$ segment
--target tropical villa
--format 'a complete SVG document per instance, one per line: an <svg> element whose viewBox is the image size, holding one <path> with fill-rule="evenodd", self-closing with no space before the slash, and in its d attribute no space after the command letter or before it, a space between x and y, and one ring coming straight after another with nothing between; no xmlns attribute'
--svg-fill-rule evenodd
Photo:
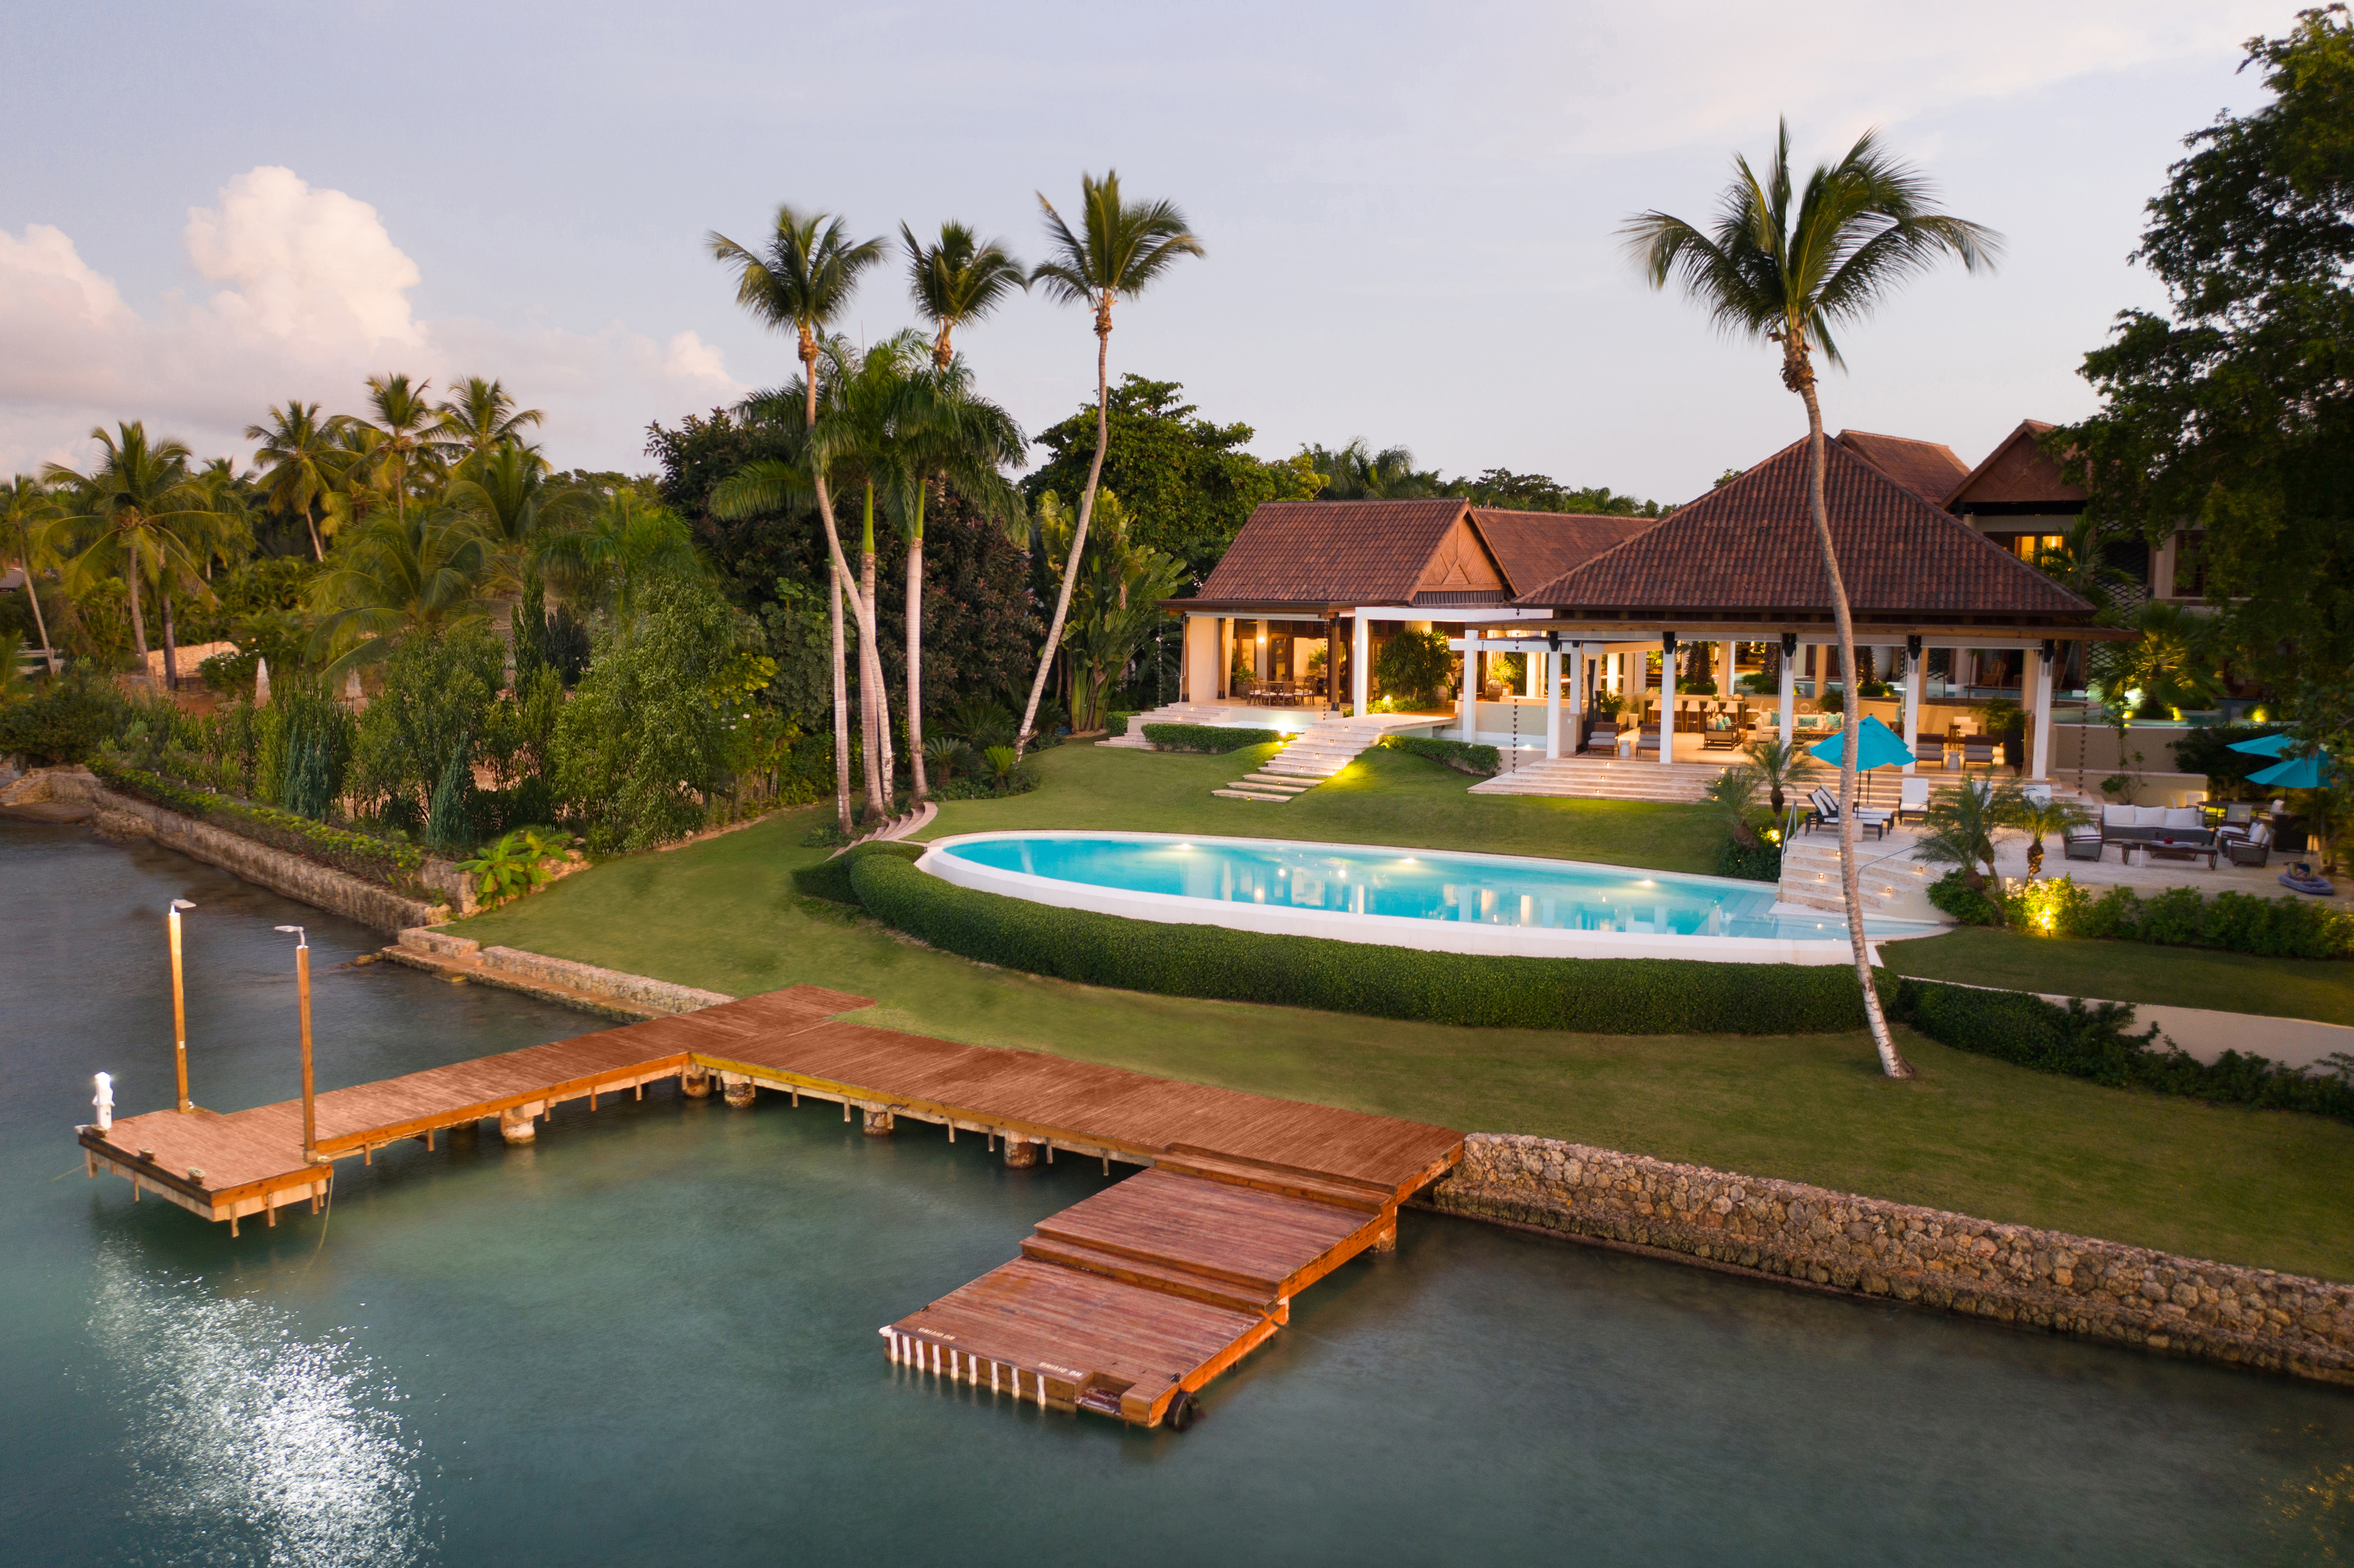
<svg viewBox="0 0 2354 1568"><path fill-rule="evenodd" d="M2012 766L2029 780L2052 774L2053 673L2064 644L2126 635L2094 623L2094 607L2028 565L2037 544L2073 521L2057 466L2037 450L2029 421L1972 471L1938 444L1852 431L1827 440L1827 504L1857 631L1859 681L1842 681L1826 586L1807 503L1807 447L1797 442L1663 519L1494 511L1456 500L1268 503L1257 510L1195 597L1164 603L1185 625L1180 705L1207 721L1296 726L1313 710L1374 715L1396 705L1375 674L1383 646L1403 630L1437 630L1464 661L1449 710L1399 715L1391 726L1492 745L1565 793L1641 794L1636 765L1712 776L1761 732L1795 739L1837 728L1849 689L1922 755L1905 768L1997 760L2002 743L1986 733L1976 705L1999 694L2020 703L2027 719Z"/></svg>

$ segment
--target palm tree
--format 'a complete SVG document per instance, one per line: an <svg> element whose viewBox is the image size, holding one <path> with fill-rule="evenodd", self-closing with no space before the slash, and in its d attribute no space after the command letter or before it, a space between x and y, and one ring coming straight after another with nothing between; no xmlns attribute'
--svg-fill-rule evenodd
<svg viewBox="0 0 2354 1568"><path fill-rule="evenodd" d="M269 423L247 426L244 437L259 443L254 461L265 470L260 482L270 503L282 511L299 514L306 524L316 561L323 561L323 546L316 514L333 488L343 453L334 440L340 418L320 419L320 405L290 398L284 405L269 408Z"/></svg>
<svg viewBox="0 0 2354 1568"><path fill-rule="evenodd" d="M1809 751L1795 738L1787 743L1770 735L1753 740L1744 748L1750 764L1757 771L1761 787L1768 791L1770 810L1778 824L1785 818L1787 792L1795 789L1820 766Z"/></svg>
<svg viewBox="0 0 2354 1568"><path fill-rule="evenodd" d="M819 212L804 216L780 204L765 250L757 252L714 231L707 238L715 259L737 270L737 302L771 327L794 330L802 375L804 429L813 434L817 422L819 339L846 307L861 274L882 258L882 240L852 241L842 220ZM845 833L850 828L848 706L841 604L843 581L850 577L826 487L821 453L811 450L809 479L818 502L829 549L838 819ZM856 603L864 648L874 647L872 604ZM880 810L880 785L870 777L867 795ZM877 755L870 734L868 757Z"/></svg>
<svg viewBox="0 0 2354 1568"><path fill-rule="evenodd" d="M86 475L63 465L49 464L42 475L47 484L63 490L61 514L52 524L91 541L65 567L69 579L119 571L126 582L133 644L143 673L148 652L140 590L143 580L154 583L161 596L166 690L177 681L170 596L175 588L201 598L210 597L201 573L200 556L217 532L233 525L215 509L211 494L189 470L190 450L184 443L171 439L151 444L141 421L119 423L117 436L97 428L90 434L102 449L101 460Z"/></svg>
<svg viewBox="0 0 2354 1568"><path fill-rule="evenodd" d="M483 460L502 449L519 448L531 454L543 469L546 466L524 439L525 429L540 425L544 418L543 409L518 409L500 381L470 376L459 387L455 396L434 406L438 418L433 431L448 454L457 459Z"/></svg>
<svg viewBox="0 0 2354 1568"><path fill-rule="evenodd" d="M359 421L379 436L370 458L370 479L391 492L398 522L406 524L406 501L419 469L430 469L442 455L443 443L437 434L441 414L425 400L431 381L412 382L405 373L368 378L369 404L376 417L373 421Z"/></svg>
<svg viewBox="0 0 2354 1568"><path fill-rule="evenodd" d="M1016 756L1026 747L1068 613L1077 565L1083 556L1108 444L1108 352L1115 298L1135 299L1181 257L1205 254L1181 211L1167 200L1129 204L1122 200L1116 171L1108 171L1101 182L1083 173L1079 231L1075 233L1041 192L1050 257L1032 271L1033 284L1043 283L1056 302L1090 306L1098 340L1097 444L1079 508L1075 537L1033 685L1015 738Z"/></svg>
<svg viewBox="0 0 2354 1568"><path fill-rule="evenodd" d="M1844 365L1830 329L1869 317L1900 282L1952 255L1972 272L1992 264L2000 238L1984 227L1933 210L1928 184L1916 171L1882 153L1875 131L1864 133L1838 163L1816 167L1794 209L1788 129L1781 123L1775 159L1763 182L1739 155L1712 233L1657 209L1633 217L1621 232L1655 289L1678 279L1723 331L1780 345L1783 385L1804 401L1808 427L1809 506L1835 620L1842 670L1856 670L1853 626L1824 501L1825 450L1814 364L1817 347L1830 365ZM1880 1008L1861 920L1854 821L1857 776L1855 748L1847 747L1840 769L1840 844L1846 922L1868 1020L1884 1070L1893 1077L1911 1076Z"/></svg>
<svg viewBox="0 0 2354 1568"><path fill-rule="evenodd" d="M2094 815L2079 802L2046 796L2039 799L2021 792L2006 803L2002 823L2030 835L2027 859L2029 877L2040 876L2043 860L2045 836L2062 836L2069 829L2096 821Z"/></svg>
<svg viewBox="0 0 2354 1568"><path fill-rule="evenodd" d="M429 635L488 614L490 606L481 590L491 570L490 554L481 532L466 518L436 510L422 510L417 518L377 516L339 546L337 559L311 588L311 608L324 616L313 638L315 653L336 655L324 673L331 678L387 657L402 639L412 634Z"/></svg>
<svg viewBox="0 0 2354 1568"><path fill-rule="evenodd" d="M1398 445L1374 452L1366 440L1359 436L1337 450L1328 451L1320 446L1307 449L1310 469L1328 477L1319 498L1340 500L1416 498L1438 494L1440 481L1436 471L1416 471L1410 449Z"/></svg>
<svg viewBox="0 0 2354 1568"><path fill-rule="evenodd" d="M472 519L483 534L504 580L519 579L528 556L547 542L545 537L574 525L595 500L586 490L551 485L546 476L546 463L520 444L508 443L485 454L471 455L458 465L444 498L450 507Z"/></svg>
<svg viewBox="0 0 2354 1568"><path fill-rule="evenodd" d="M1994 833L2009 824L2024 801L2011 785L1999 790L1982 779L1965 779L1956 789L1939 793L1922 815L1923 836L1914 846L1912 858L1931 863L1953 864L1959 868L1965 886L1974 893L1984 893L1989 880L1996 875Z"/></svg>
<svg viewBox="0 0 2354 1568"><path fill-rule="evenodd" d="M49 674L55 676L58 669L57 653L48 630L37 590L37 572L61 564L53 544L54 535L47 525L58 514L57 504L35 477L20 473L0 487L0 508L4 508L7 526L16 536L25 579L24 589L29 603Z"/></svg>
<svg viewBox="0 0 2354 1568"><path fill-rule="evenodd" d="M1734 841L1745 848L1757 844L1756 834L1749 820L1761 790L1767 787L1764 771L1753 764L1727 768L1704 789L1703 800L1726 820Z"/></svg>
<svg viewBox="0 0 2354 1568"><path fill-rule="evenodd" d="M588 599L607 610L625 641L635 628L638 599L646 587L660 577L699 577L706 569L684 521L668 509L624 487L582 526L546 535L533 561L570 597Z"/></svg>
<svg viewBox="0 0 2354 1568"><path fill-rule="evenodd" d="M1094 728L1110 684L1151 634L1162 617L1157 602L1173 594L1183 578L1183 563L1170 556L1133 543L1129 537L1131 519L1114 491L1104 489L1099 493L1100 525L1094 531L1087 555L1075 567L1080 584L1064 641L1072 656L1073 727ZM1066 556L1076 530L1074 520L1051 491L1041 498L1037 522L1050 568L1073 576L1073 565Z"/></svg>
<svg viewBox="0 0 2354 1568"><path fill-rule="evenodd" d="M903 245L909 270L911 296L920 314L935 327L934 366L947 372L952 360L952 331L967 322L982 320L1017 290L1027 291L1031 279L1000 241L979 242L969 227L951 221L942 224L938 243L928 247L919 243L907 225L902 224Z"/></svg>

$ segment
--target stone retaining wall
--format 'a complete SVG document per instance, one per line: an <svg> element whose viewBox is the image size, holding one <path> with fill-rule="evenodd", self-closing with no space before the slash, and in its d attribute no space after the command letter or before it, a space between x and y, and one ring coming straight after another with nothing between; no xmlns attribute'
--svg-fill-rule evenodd
<svg viewBox="0 0 2354 1568"><path fill-rule="evenodd" d="M58 768L39 776L48 799L80 800L94 808L93 827L108 834L145 838L278 893L383 931L396 931L447 917L445 910L293 853L110 789L83 768Z"/></svg>
<svg viewBox="0 0 2354 1568"><path fill-rule="evenodd" d="M566 992L617 1002L645 1012L669 1014L692 1012L737 1000L729 995L504 947L482 948L477 942L442 931L419 927L402 930L398 946L432 958L476 964L484 978L502 977L520 982L519 989L544 986L561 1000Z"/></svg>
<svg viewBox="0 0 2354 1568"><path fill-rule="evenodd" d="M1435 1206L1446 1212L1698 1259L1720 1267L1774 1276L2018 1324L2354 1384L2354 1287L2217 1263L1820 1189L1520 1135L1471 1134L1460 1166L1429 1193Z"/></svg>

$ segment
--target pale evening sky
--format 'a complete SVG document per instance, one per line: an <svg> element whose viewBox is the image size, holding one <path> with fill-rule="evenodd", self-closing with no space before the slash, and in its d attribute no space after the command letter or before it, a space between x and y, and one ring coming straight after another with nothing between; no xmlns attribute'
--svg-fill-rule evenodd
<svg viewBox="0 0 2354 1568"><path fill-rule="evenodd" d="M1112 369L1180 381L1207 416L1253 424L1263 457L1361 435L1455 474L1499 465L1677 502L1803 431L1766 349L1720 341L1691 304L1648 290L1618 251L1616 225L1644 206L1707 219L1734 150L1763 157L1781 112L1810 161L1873 124L1935 178L1948 208L2007 234L2007 263L1992 279L1948 270L1904 291L1881 319L1845 336L1851 370L1825 383L1829 423L1946 440L1972 463L2021 417L2072 419L2092 405L2075 367L2119 308L2157 297L2125 257L2184 133L2261 96L2242 43L2290 26L2294 5L2216 0L1914 7L1881 4L940 5L28 5L0 11L13 154L0 169L0 474L86 455L90 425L124 417L242 460L241 427L290 397L355 412L369 372L494 376L549 416L543 441L557 465L646 469L642 432L790 375L790 344L743 317L702 238L713 228L753 242L779 200L843 213L863 236L960 217L1037 259L1036 190L1071 210L1080 171L1117 166L1130 195L1178 201L1209 251L1118 313ZM1035 431L1091 397L1094 343L1083 311L1025 300L960 336L985 387ZM897 268L872 274L844 327L875 338L912 321Z"/></svg>

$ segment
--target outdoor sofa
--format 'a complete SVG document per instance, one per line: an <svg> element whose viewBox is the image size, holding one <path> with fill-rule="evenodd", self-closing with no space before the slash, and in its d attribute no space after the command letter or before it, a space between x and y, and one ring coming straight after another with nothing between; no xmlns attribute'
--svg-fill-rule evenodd
<svg viewBox="0 0 2354 1568"><path fill-rule="evenodd" d="M2110 804L2102 810L2100 827L2102 844L2127 845L2161 840L2206 847L2214 845L2215 831L2206 825L2203 813L2194 806L2181 808Z"/></svg>

